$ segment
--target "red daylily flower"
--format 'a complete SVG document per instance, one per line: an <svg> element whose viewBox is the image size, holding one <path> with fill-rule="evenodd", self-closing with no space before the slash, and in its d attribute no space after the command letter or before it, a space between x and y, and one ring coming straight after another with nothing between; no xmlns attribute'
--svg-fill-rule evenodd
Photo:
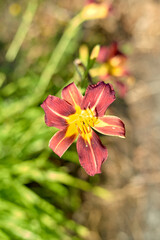
<svg viewBox="0 0 160 240"><path fill-rule="evenodd" d="M101 166L103 162L107 159L108 153L107 149L103 146L97 134L92 130L94 129L102 134L123 137L125 136L125 130L123 122L117 117L113 116L104 116L105 112L108 107L115 99L115 92L110 84L106 84L102 81L94 85L89 85L84 97L80 92L74 83L72 83L65 87L62 91L62 99L54 96L49 95L46 99L41 106L45 112L45 121L48 126L52 126L56 127L60 129L51 139L49 143L49 147L58 155L61 157L78 136L77 145L77 151L79 156L79 160L81 165L89 175L93 176L94 175L101 172Z"/></svg>
<svg viewBox="0 0 160 240"><path fill-rule="evenodd" d="M121 52L118 48L118 44L116 42L112 44L109 47L103 46L100 49L99 54L96 60L101 64L97 67L90 70L91 75L94 77L98 76L101 80L109 82L111 82L121 98L125 97L126 92L127 94L128 89L127 78L128 80L130 74L127 69L127 56Z"/></svg>
<svg viewBox="0 0 160 240"><path fill-rule="evenodd" d="M103 64L103 69L102 76L104 77L108 76L121 77L126 76L129 74L126 68L127 57L118 49L118 45L116 42L112 44L109 47L103 46L100 48L99 55L96 61ZM105 70L106 67L106 72Z"/></svg>

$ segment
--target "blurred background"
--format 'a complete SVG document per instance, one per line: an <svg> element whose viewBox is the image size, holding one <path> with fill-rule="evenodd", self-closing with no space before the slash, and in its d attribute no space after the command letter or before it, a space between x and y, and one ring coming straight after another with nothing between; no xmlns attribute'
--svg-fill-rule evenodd
<svg viewBox="0 0 160 240"><path fill-rule="evenodd" d="M0 0L0 158L0 240L57 240L61 239L124 240L160 240L160 234L160 130L160 9L160 0L112 0L112 11L107 18L90 20L76 26L77 22L72 20L85 6L85 1L67 0L26 0L20 1ZM108 160L102 165L102 174L90 178L80 166L75 143L71 146L61 159L48 148L48 143L50 139L57 130L46 126L44 122L44 112L39 106L49 94L60 96L61 89L70 82L78 78L74 64L74 60L79 57L79 47L85 43L91 51L95 44L108 45L117 40L128 59L128 68L134 79L127 93L124 98L117 97L111 108L113 113L118 116L126 123L126 139L101 136L102 142L107 146L109 154Z"/></svg>

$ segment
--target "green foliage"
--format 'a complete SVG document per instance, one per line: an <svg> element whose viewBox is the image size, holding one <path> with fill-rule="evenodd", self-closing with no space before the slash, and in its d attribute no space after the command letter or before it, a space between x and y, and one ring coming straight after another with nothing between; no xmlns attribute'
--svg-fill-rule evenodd
<svg viewBox="0 0 160 240"><path fill-rule="evenodd" d="M80 34L80 22L75 18L71 21L68 27L57 46L53 51L50 58L43 59L43 64L46 66L40 75L35 71L41 67L41 61L34 62L33 67L25 72L25 54L20 48L29 28L35 13L38 6L38 1L30 1L19 28L7 52L6 59L10 61L14 60L19 50L22 54L16 58L13 66L4 60L0 71L0 84L2 87L0 90L0 166L0 239L5 240L57 240L61 239L65 240L74 239L76 240L84 238L88 233L87 229L67 217L67 214L71 215L81 204L80 191L91 191L96 195L102 197L112 197L108 192L98 187L93 186L87 182L72 176L68 173L69 169L61 164L56 164L58 158L48 147L48 142L57 129L47 127L44 122L44 113L40 105L48 94L56 94L59 96L62 88L73 80L69 78L70 73L68 73L66 63L77 49L77 45L73 43L71 48L70 45L71 41ZM74 148L67 151L63 158L67 161L79 164L77 154ZM57 77L51 78L54 73L65 71L66 79L62 80L58 83ZM23 76L18 72L21 67L21 73L26 72Z"/></svg>

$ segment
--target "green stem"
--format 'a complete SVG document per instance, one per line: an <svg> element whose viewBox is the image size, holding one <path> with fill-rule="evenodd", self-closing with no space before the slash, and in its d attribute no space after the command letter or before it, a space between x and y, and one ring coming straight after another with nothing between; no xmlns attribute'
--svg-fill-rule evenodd
<svg viewBox="0 0 160 240"><path fill-rule="evenodd" d="M51 79L52 75L56 73L58 69L58 67L61 61L64 56L64 54L72 40L77 33L79 29L80 24L84 21L83 20L80 16L81 15L78 15L72 19L68 27L65 31L59 42L56 47L53 51L51 56L47 64L40 77L40 79L38 85L36 89L36 93L39 93L41 97L43 95Z"/></svg>
<svg viewBox="0 0 160 240"><path fill-rule="evenodd" d="M0 121L3 121L6 117L10 117L22 111L28 107L39 103L41 99L44 94L53 74L55 74L62 59L68 47L72 40L76 35L78 33L79 27L84 20L84 19L81 18L81 15L76 15L71 21L69 25L65 31L56 47L53 51L51 56L47 64L40 77L40 79L36 87L36 88L29 97L24 98L20 103L20 101L14 102L11 106L10 104L6 110L5 108L5 111L1 113L2 116ZM19 37L15 37L15 39L17 38ZM18 32L16 35L18 34L19 36Z"/></svg>
<svg viewBox="0 0 160 240"><path fill-rule="evenodd" d="M38 0L31 0L28 4L27 8L23 16L22 21L20 25L10 46L6 54L6 60L11 62L12 61L15 59L22 44L29 29L34 16L38 6Z"/></svg>

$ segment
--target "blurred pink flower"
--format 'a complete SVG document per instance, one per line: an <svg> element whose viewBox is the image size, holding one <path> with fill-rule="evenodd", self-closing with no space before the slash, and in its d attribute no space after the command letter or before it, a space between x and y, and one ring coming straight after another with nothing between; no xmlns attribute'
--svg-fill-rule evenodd
<svg viewBox="0 0 160 240"><path fill-rule="evenodd" d="M106 64L106 74L104 71L104 75L109 76L109 75L117 77L120 77L125 76L129 74L126 68L126 65L127 59L126 55L121 52L118 48L118 44L116 42L112 44L109 47L103 46L100 48L99 55L97 59L97 63L98 62Z"/></svg>
<svg viewBox="0 0 160 240"><path fill-rule="evenodd" d="M97 62L101 65L91 70L90 72L93 77L96 76L100 77L101 80L106 81L110 81L114 86L118 93L120 97L124 97L128 90L128 85L126 80L130 75L130 74L127 69L127 56L120 51L118 47L118 44L116 42L108 46L102 46L100 49L99 54L97 58Z"/></svg>

